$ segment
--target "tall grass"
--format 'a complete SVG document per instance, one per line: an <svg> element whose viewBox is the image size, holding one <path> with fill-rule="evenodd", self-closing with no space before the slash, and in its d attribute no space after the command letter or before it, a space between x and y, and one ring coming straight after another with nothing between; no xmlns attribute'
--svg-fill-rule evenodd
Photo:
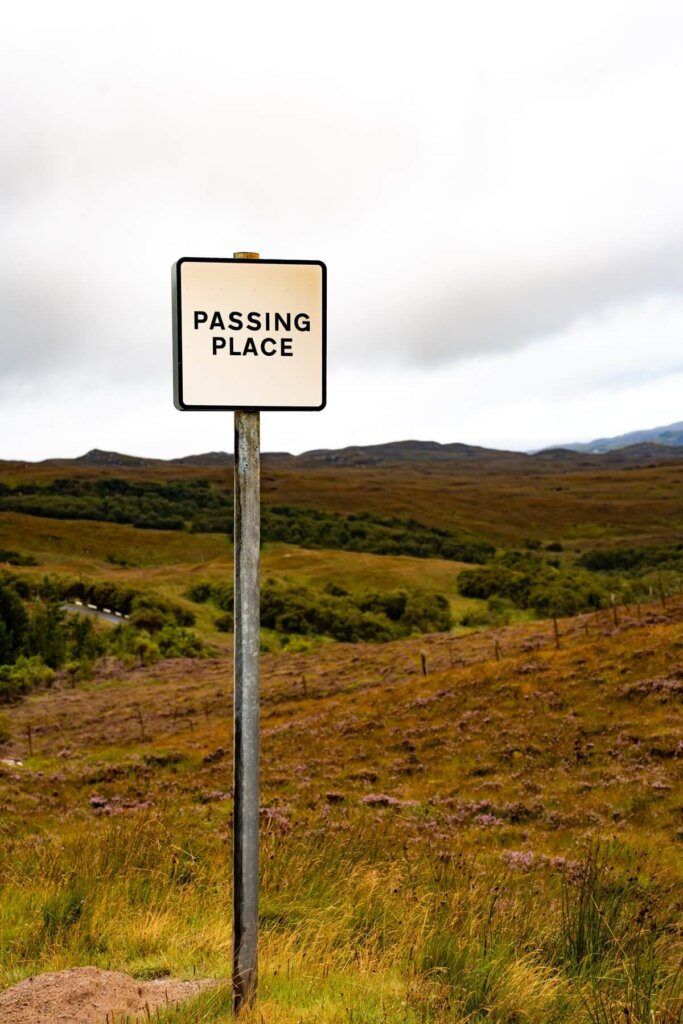
<svg viewBox="0 0 683 1024"><path fill-rule="evenodd" d="M400 824L370 830L359 821L345 828L304 835L265 834L262 861L260 1001L256 1021L493 1021L502 1024L558 1024L562 1022L664 1024L683 1020L679 967L682 948L671 890L647 876L644 863L629 866L626 851L615 844L593 847L571 873L546 866L522 875L504 871L492 854L437 853L427 845L405 845ZM47 835L4 843L0 872L0 984L4 986L28 974L82 964L124 969L141 978L167 973L228 979L231 935L229 836L218 831L202 834L180 816L114 822L61 839ZM230 994L218 989L166 1017L174 1021L216 1021L225 1019Z"/></svg>

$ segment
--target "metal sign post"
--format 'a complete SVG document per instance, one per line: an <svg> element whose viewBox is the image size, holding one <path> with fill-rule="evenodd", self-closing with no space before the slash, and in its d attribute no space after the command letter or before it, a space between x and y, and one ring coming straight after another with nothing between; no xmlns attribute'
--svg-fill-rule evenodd
<svg viewBox="0 0 683 1024"><path fill-rule="evenodd" d="M259 892L259 684L260 608L259 573L260 551L260 410L320 410L326 405L326 267L318 261L260 260L258 253L237 252L232 259L183 258L173 266L174 403L182 411L232 410L234 414L234 828L233 855L233 1005L235 1013L253 1004L257 990L258 900Z"/></svg>
<svg viewBox="0 0 683 1024"><path fill-rule="evenodd" d="M260 599L259 575L260 555L260 412L234 411L234 769L233 906L233 1008L235 1013L253 1001L257 988L257 960L259 875L259 699ZM235 253L235 258L258 258L258 254Z"/></svg>

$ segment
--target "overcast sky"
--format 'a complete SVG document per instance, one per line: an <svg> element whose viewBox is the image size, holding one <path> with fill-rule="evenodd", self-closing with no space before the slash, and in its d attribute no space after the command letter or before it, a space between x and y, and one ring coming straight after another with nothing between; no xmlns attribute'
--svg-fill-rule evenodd
<svg viewBox="0 0 683 1024"><path fill-rule="evenodd" d="M319 259L327 263L329 290L328 408L320 413L265 413L262 428L264 450L295 450L414 438L525 449L683 420L683 137L681 131L683 8L679 0L626 0L398 2L206 2L26 3L7 10L0 39L0 352L0 458L72 457L94 447L165 457L232 447L232 414L178 413L172 405L170 267L180 256L226 256L245 248L270 258Z"/></svg>

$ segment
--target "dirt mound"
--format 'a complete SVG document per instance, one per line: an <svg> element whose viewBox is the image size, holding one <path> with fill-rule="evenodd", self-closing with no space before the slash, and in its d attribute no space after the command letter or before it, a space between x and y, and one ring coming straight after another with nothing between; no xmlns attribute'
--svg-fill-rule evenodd
<svg viewBox="0 0 683 1024"><path fill-rule="evenodd" d="M0 993L0 1021L4 1024L105 1024L128 1016L134 1019L145 1018L158 1007L177 1004L195 995L215 983L211 981L183 981L167 978L146 982L138 982L125 973L102 970L94 967L85 967L38 975L28 979Z"/></svg>

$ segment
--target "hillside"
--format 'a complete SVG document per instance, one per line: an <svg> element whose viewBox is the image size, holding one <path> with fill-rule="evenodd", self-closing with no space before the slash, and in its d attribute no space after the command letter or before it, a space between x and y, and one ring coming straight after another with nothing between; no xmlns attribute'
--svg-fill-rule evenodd
<svg viewBox="0 0 683 1024"><path fill-rule="evenodd" d="M627 1006L631 1020L678 1021L681 1005L679 963L680 728L682 603L621 611L617 628L611 613L561 623L559 651L549 623L518 626L495 633L482 633L457 640L438 635L386 645L330 646L310 655L265 656L263 667L263 869L261 1021L491 1020L590 1023ZM12 855L0 863L0 960L5 984L37 971L89 963L124 968L140 978L171 974L227 977L230 936L229 894L231 700L226 658L196 663L170 662L126 672L104 667L88 685L31 697L11 711L0 773L2 827ZM201 1020L218 1022L227 1003L217 996ZM653 981L633 981L632 970L653 970ZM644 999L653 1016L638 1016Z"/></svg>
<svg viewBox="0 0 683 1024"><path fill-rule="evenodd" d="M262 452L262 460L265 466L294 469L324 467L394 467L410 465L428 468L436 466L523 469L550 468L559 460L584 469L627 464L636 465L680 457L682 453L669 450L681 445L674 439L683 434L683 424L675 424L670 427L637 432L610 439L601 439L585 444L567 444L530 453L487 448L459 443L444 444L432 441L408 440L339 449L315 449L295 455L284 452ZM167 460L93 449L76 458L52 458L36 463L0 462L0 466L40 470L93 468L158 469L165 467L229 467L233 465L233 455L226 452L199 453ZM591 456L587 458L576 458L581 454Z"/></svg>
<svg viewBox="0 0 683 1024"><path fill-rule="evenodd" d="M683 1021L681 834L681 695L683 691L683 562L681 465L648 447L603 457L556 451L540 457L410 443L368 451L275 456L263 469L261 1001L251 1024L448 1024L669 1024ZM230 540L232 466L222 453L178 464L93 452L79 460L3 466L0 475L0 862L0 989L37 973L85 965L127 972L142 983L160 977L227 979L230 961L232 549ZM230 993L219 987L181 1010L159 1011L159 1021L216 1024L228 1015Z"/></svg>
<svg viewBox="0 0 683 1024"><path fill-rule="evenodd" d="M262 499L266 505L288 505L346 515L361 513L415 520L430 527L459 531L494 544L517 544L526 540L555 541L578 547L620 540L643 543L672 538L683 520L682 449L644 445L595 456L560 450L531 455L425 442L402 442L398 444L300 455L264 454L262 472ZM161 483L204 481L229 495L232 490L232 457L219 453L167 462L93 451L77 460L51 460L41 463L0 462L0 484L20 490L25 484L46 485L55 480L96 481L110 478Z"/></svg>
<svg viewBox="0 0 683 1024"><path fill-rule="evenodd" d="M563 445L564 448L577 452L600 454L632 446L645 444L649 445L679 447L683 446L683 421L649 429L633 431L613 437L596 439L590 442Z"/></svg>

